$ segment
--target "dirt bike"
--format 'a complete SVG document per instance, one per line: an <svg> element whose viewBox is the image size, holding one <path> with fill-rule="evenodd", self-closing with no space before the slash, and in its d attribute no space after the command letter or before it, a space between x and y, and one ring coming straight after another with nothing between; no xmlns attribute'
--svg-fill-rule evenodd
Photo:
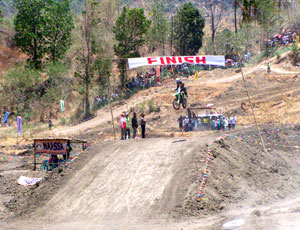
<svg viewBox="0 0 300 230"><path fill-rule="evenodd" d="M173 106L175 110L179 110L180 108L180 104L182 104L182 107L185 109L187 106L187 102L184 92L176 92L176 94L174 94L175 97L173 101Z"/></svg>

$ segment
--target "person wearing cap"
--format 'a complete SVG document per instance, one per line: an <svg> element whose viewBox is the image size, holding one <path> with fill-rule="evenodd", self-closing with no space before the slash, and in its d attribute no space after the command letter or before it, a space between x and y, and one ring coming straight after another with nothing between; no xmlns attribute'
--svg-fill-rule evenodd
<svg viewBox="0 0 300 230"><path fill-rule="evenodd" d="M125 115L126 124L126 128L125 139L130 139L130 120L129 115L127 112Z"/></svg>
<svg viewBox="0 0 300 230"><path fill-rule="evenodd" d="M126 130L127 126L126 128L126 122L125 115L126 114L122 113L120 119L121 135L121 140L125 140L126 134Z"/></svg>

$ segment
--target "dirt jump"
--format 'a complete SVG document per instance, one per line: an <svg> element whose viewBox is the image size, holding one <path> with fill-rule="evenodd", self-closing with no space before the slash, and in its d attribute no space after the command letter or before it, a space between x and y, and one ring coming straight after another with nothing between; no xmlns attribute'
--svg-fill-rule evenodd
<svg viewBox="0 0 300 230"><path fill-rule="evenodd" d="M187 139L165 138L156 138L145 140L114 141L95 145L80 156L82 160L75 163L67 171L68 177L64 178L57 172L55 178L49 178L47 183L41 183L37 190L21 194L16 199L14 204L7 204L20 217L4 223L5 229L25 229L21 226L28 226L28 229L38 229L42 226L46 229L138 229L142 227L148 229L222 229L222 224L233 219L242 218L246 221L241 229L295 229L288 227L288 223L299 224L296 219L290 216L298 217L298 197L300 173L298 169L300 157L297 152L278 148L274 145L283 141L285 136L295 136L289 143L297 143L297 128L270 143L275 149L267 153L263 152L258 142L247 142L236 137L243 135L252 136L256 133L254 128L249 128L246 132L222 135L218 134L209 134L204 138L195 137ZM203 199L199 199L198 195L201 184L203 173L207 168L208 177L204 189ZM52 183L62 180L60 187L57 191L49 192ZM205 164L209 152L211 157L209 164ZM272 133L273 129L266 128L265 132ZM34 205L30 199L34 199Z"/></svg>
<svg viewBox="0 0 300 230"><path fill-rule="evenodd" d="M43 131L38 135L71 136L92 139L92 143L88 149L78 155L78 159L63 170L59 167L51 172L38 171L34 173L29 166L22 163L30 156L0 164L0 217L1 229L101 229L105 230L116 229L155 229L214 230L218 229L269 230L285 230L300 229L300 192L299 119L300 98L299 94L300 80L296 69L286 70L280 66L274 66L271 74L267 74L264 66L258 66L244 70L250 93L266 147L268 152L263 151L252 117L241 76L233 70L217 70L203 73L198 81L185 79L189 92L189 103L213 104L228 115L236 114L238 121L237 130L218 132L205 131L197 133L182 133L178 131L177 117L187 111L173 111L172 106L174 82L171 78L158 87L142 91L123 104L112 106L117 117L122 111L134 110L142 103L151 100L160 107L160 113L148 112L146 116L147 120L147 138L135 140L113 140L108 107L100 110L95 118L72 127L58 127L51 131ZM22 187L15 182L22 175L43 178L42 182L32 187ZM114 120L117 125L118 117Z"/></svg>

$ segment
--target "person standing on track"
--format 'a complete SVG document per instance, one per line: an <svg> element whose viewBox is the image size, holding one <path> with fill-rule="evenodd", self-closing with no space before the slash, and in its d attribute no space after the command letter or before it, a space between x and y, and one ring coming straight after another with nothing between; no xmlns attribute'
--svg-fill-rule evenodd
<svg viewBox="0 0 300 230"><path fill-rule="evenodd" d="M130 121L129 114L127 113L125 114L126 126L126 132L125 139L130 139Z"/></svg>
<svg viewBox="0 0 300 230"><path fill-rule="evenodd" d="M267 64L267 72L270 73L271 71L271 65L269 61Z"/></svg>
<svg viewBox="0 0 300 230"><path fill-rule="evenodd" d="M140 121L141 125L142 133L142 138L145 138L145 134L146 122L144 113L142 113L141 116L141 123Z"/></svg>
<svg viewBox="0 0 300 230"><path fill-rule="evenodd" d="M136 136L138 125L137 115L135 111L133 114L132 122L133 134L133 139L136 139Z"/></svg>
<svg viewBox="0 0 300 230"><path fill-rule="evenodd" d="M234 130L236 126L236 116L234 115L232 119L231 126L232 124L232 129Z"/></svg>
<svg viewBox="0 0 300 230"><path fill-rule="evenodd" d="M122 113L120 119L121 135L121 140L125 140L126 136L126 127L127 129L126 124L126 122L124 113Z"/></svg>

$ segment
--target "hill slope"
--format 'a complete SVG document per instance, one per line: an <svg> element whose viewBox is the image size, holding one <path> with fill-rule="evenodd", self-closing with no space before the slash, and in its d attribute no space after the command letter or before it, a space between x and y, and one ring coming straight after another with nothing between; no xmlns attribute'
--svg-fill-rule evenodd
<svg viewBox="0 0 300 230"><path fill-rule="evenodd" d="M276 202L286 202L295 198L300 187L299 156L296 151L273 150L267 154L258 149L255 144L245 143L228 137L224 140L218 140L210 147L211 155L211 161L208 166L208 177L203 191L205 200L198 201L197 197L205 168L208 155L206 144L218 138L218 133L201 138L181 139L158 138L153 139L109 142L95 145L85 153L86 160L76 162L76 170L72 175L54 194L49 201L43 200L54 182L44 181L37 190L31 192L28 200L33 206L19 203L24 197L24 191L16 200L15 206L20 210L23 206L23 211L33 210L35 206L40 206L30 217L36 223L24 222L13 222L8 229L26 225L33 229L42 223L49 229L61 228L66 229L135 229L149 222L149 229L178 229L186 220L190 226L183 229L218 229L225 218L233 218L239 216L247 220L248 228L243 229L252 229L254 217L250 214L256 210L261 210L262 218L266 218L272 213L268 207ZM262 221L256 220L255 226L261 226L268 230L284 223L284 219L279 218L267 225ZM204 219L205 223L194 222L196 216ZM245 131L249 136L255 133L255 129L249 129ZM289 135L294 136L298 131L290 131ZM174 228L164 226L174 224ZM213 219L205 218L209 214Z"/></svg>

